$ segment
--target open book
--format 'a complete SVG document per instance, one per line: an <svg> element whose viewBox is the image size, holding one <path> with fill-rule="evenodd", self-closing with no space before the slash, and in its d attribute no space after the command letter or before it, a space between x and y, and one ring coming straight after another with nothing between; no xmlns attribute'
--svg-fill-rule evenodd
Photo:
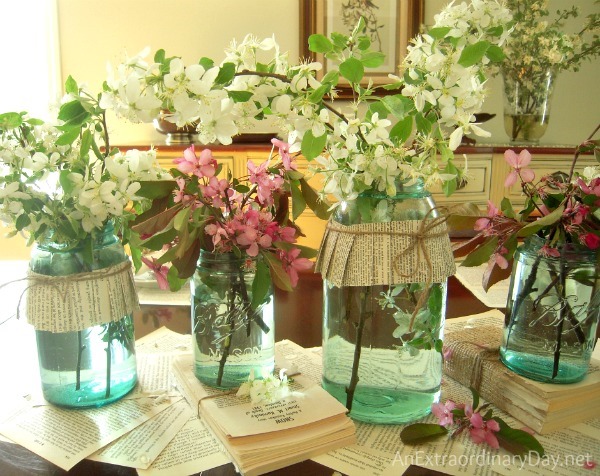
<svg viewBox="0 0 600 476"><path fill-rule="evenodd" d="M221 391L202 385L193 373L193 355L185 354L174 359L173 372L181 392L194 410L198 409L199 416L208 424L219 439L241 473L249 476L257 475L299 462L355 442L355 428L353 423L346 415L346 408L318 385L302 375L294 376L294 382L290 386L290 395L275 403L253 406L248 397L240 398L234 393Z"/></svg>
<svg viewBox="0 0 600 476"><path fill-rule="evenodd" d="M534 381L514 373L501 363L498 353L491 350L500 346L504 313L496 310L478 315L459 318L446 321L444 344L453 350L452 357L443 365L445 373L467 387L475 387L483 398L527 425L542 435L584 421L600 417L600 362L592 358L588 373L582 382L571 384L553 384Z"/></svg>

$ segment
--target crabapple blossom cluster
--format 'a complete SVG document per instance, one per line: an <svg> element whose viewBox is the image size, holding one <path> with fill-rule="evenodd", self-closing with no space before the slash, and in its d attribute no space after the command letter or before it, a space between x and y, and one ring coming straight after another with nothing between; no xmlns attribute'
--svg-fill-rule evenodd
<svg viewBox="0 0 600 476"><path fill-rule="evenodd" d="M242 397L249 396L252 404L256 405L273 403L283 399L290 394L289 385L289 380L285 369L280 370L278 377L263 369L262 378L256 380L254 370L252 369L246 382L242 383L235 396Z"/></svg>
<svg viewBox="0 0 600 476"><path fill-rule="evenodd" d="M423 179L427 185L446 183L450 194L463 173L453 163L453 153L465 133L486 134L474 121L485 95L485 69L503 58L500 47L508 34L509 13L497 0L474 0L469 4L449 5L437 18L436 26L414 40L402 65L402 77L391 77L389 84L374 87L370 82L365 88L365 68L381 66L385 58L382 53L371 50L363 18L349 36L335 33L328 38L320 34L310 36L309 46L313 52L323 54L331 65L323 76L321 62L307 62L292 66L273 38L261 40L249 35L240 43L232 42L220 64L206 58L187 66L177 57L168 58L160 49L149 64L140 54L111 69L100 104L134 121L148 121L155 117L161 108L170 111L166 118L180 126L195 123L202 143L219 142L226 145L247 125L271 117L289 144L287 154L300 152L309 161L315 159L312 169L324 176L322 196L331 194L339 200L355 198L362 191L374 189L394 196L398 180ZM349 102L337 101L336 88L341 79L350 84L355 98ZM377 88L388 89L390 94L382 97L373 94Z"/></svg>
<svg viewBox="0 0 600 476"><path fill-rule="evenodd" d="M518 183L526 199L524 208L518 217L507 198L502 202L501 211L493 202L488 202L487 216L477 219L474 224L474 228L478 233L472 240L455 250L455 255L468 254L462 265L472 266L488 262L487 276L491 276L496 267L509 274L519 237L526 237L535 233L544 238L545 242L539 252L543 256L557 258L561 256L560 248L567 243L579 244L592 250L600 250L600 167L585 167L581 173L571 172L571 176L561 172L543 176L536 182L535 172L527 166L531 163L531 155L527 150L523 150L518 154L508 149L503 156L512 169L505 181L505 187L512 187ZM593 142L587 141L580 145L574 158L573 171L578 154L584 150L593 150L595 146ZM484 282L485 289L494 283Z"/></svg>
<svg viewBox="0 0 600 476"><path fill-rule="evenodd" d="M64 130L60 120L54 125L30 118L24 113L7 113L0 115L0 219L13 228L13 232L25 232L34 240L45 237L47 233L52 233L52 240L61 243L75 242L96 229L100 229L110 220L124 219L127 214L126 207L131 201L142 200L136 194L141 188L140 181L158 180L165 177L156 162L155 151L145 151L131 150L124 153L116 150L110 155L98 155L92 150L89 132L69 143L64 140Z"/></svg>
<svg viewBox="0 0 600 476"><path fill-rule="evenodd" d="M499 423L491 417L491 414L481 414L487 409L487 405L483 405L476 411L471 404L458 404L448 399L445 404L439 403L432 404L432 412L438 419L440 425L447 428L457 425L450 436L456 436L468 429L470 436L474 443L478 444L485 443L495 449L499 448L499 444L496 434L500 429Z"/></svg>
<svg viewBox="0 0 600 476"><path fill-rule="evenodd" d="M167 231L177 229L179 233L160 243L161 247L167 250L162 257L144 261L154 272L160 285L165 289L169 284L167 279L169 267L165 265L172 255L171 248L179 248L183 254L200 248L215 253L233 253L251 258L263 257L270 266L278 266L287 275L288 287L296 287L299 271L312 268L312 262L301 254L303 250L293 245L297 238L297 229L288 217L287 208L287 194L291 193L292 182L303 175L294 170L295 165L290 157L283 161L274 161L272 157L258 165L248 161L248 176L246 180L218 177L221 168L209 149L204 149L198 154L193 145L184 151L183 156L174 160L176 168L172 170L176 185L172 195L172 203L163 216L172 216L174 221L182 217L183 223L175 225L171 222L165 227ZM148 230L141 228L137 229L146 241L153 238L166 230L156 229ZM288 145L275 139L273 144L281 147L281 155L285 157ZM178 269L178 276L182 277L182 270Z"/></svg>

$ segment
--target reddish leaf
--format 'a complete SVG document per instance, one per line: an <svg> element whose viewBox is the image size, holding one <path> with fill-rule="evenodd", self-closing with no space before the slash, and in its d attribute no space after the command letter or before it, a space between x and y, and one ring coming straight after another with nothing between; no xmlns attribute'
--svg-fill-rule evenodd
<svg viewBox="0 0 600 476"><path fill-rule="evenodd" d="M140 215L139 219L146 218L142 221L135 220L138 222L131 228L141 235L152 235L163 230L169 226L172 220L182 207L182 203L179 203L157 214L147 216L146 213Z"/></svg>
<svg viewBox="0 0 600 476"><path fill-rule="evenodd" d="M178 277L182 279L188 278L192 276L195 272L197 263L201 248L201 240L195 240L182 258L176 258L172 260L173 265L177 268L178 272Z"/></svg>
<svg viewBox="0 0 600 476"><path fill-rule="evenodd" d="M485 271L482 280L482 285L485 291L487 292L491 286L498 282L510 277L512 269L512 261L509 261L509 266L505 269L500 268L495 262L488 266Z"/></svg>
<svg viewBox="0 0 600 476"><path fill-rule="evenodd" d="M473 251L485 241L487 237L481 234L479 234L469 240L457 242L452 246L453 252L455 258L465 256Z"/></svg>

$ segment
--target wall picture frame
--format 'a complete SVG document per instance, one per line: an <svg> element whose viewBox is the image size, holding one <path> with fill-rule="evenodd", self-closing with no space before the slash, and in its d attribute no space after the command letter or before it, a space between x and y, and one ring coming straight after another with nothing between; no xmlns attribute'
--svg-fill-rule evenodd
<svg viewBox="0 0 600 476"><path fill-rule="evenodd" d="M386 59L382 67L366 70L364 81L365 86L371 79L375 86L389 82L388 74L398 74L399 70L398 66L406 52L410 39L419 33L423 20L423 0L300 0L300 55L302 59L321 62L323 66L322 75L327 72L328 61L320 54L316 54L308 50L308 39L311 34L318 33L328 36L331 32L335 31L349 35L361 14L367 20L367 32L371 37L372 48L386 54ZM342 77L337 88L339 98L352 98L352 90ZM375 94L382 96L389 92L376 89Z"/></svg>

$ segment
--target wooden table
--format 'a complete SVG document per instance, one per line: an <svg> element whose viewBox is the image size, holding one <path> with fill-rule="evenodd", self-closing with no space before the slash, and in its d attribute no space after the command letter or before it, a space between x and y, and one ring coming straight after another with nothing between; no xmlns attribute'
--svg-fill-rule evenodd
<svg viewBox="0 0 600 476"><path fill-rule="evenodd" d="M289 293L277 291L275 295L276 340L290 339L305 347L321 346L322 281L319 275L311 273L303 273L297 288L294 292ZM132 468L83 460L67 472L20 446L12 443L0 442L0 476L53 476L68 475L95 476L133 476L138 473ZM189 332L190 323L189 307L181 306L176 309L165 310L159 306L148 306L144 305L136 316L136 336L146 333L163 324L180 332ZM482 312L489 310L453 277L449 281L447 312L447 318ZM274 475L332 475L335 471L311 461L304 462L270 473ZM225 476L237 474L232 464L201 473L205 476ZM404 474L411 476L422 475L440 475L441 473L412 465ZM11 363L0 349L0 356L2 368L0 375L5 375L4 368ZM5 379L2 385L11 385ZM16 358L13 349L11 358ZM10 339L5 334L3 339Z"/></svg>

